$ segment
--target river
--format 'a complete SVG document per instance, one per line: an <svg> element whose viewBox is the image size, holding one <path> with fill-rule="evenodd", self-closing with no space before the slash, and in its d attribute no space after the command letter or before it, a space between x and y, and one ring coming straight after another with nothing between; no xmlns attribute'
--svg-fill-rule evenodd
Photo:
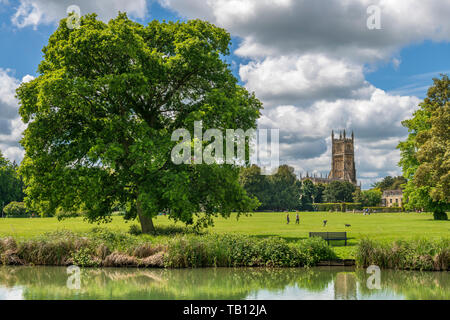
<svg viewBox="0 0 450 320"><path fill-rule="evenodd" d="M9 299L25 299L29 300L50 299L219 299L329 299L359 299L450 299L450 277L448 272L428 272L381 270L378 287L375 280L368 279L371 275L363 269L356 269L349 267L319 267L307 269L298 268L278 269L243 268L170 269L102 268L95 269L89 268L74 269L69 274L66 267L18 267L2 266L0 270L0 300Z"/></svg>

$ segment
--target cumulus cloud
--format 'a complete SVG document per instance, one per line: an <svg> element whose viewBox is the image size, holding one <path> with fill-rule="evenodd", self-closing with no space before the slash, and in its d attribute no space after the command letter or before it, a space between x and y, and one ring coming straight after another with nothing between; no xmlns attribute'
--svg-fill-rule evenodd
<svg viewBox="0 0 450 320"><path fill-rule="evenodd" d="M15 96L15 90L19 84L19 80L15 79L14 77L10 76L11 70L5 70L0 68L0 112L2 120L9 120L17 116L17 102Z"/></svg>
<svg viewBox="0 0 450 320"><path fill-rule="evenodd" d="M127 13L134 17L141 18L145 17L147 11L146 0L129 0L125 1L117 0L98 0L94 1L88 0L20 0L20 4L17 9L12 18L13 24L21 28L29 26L36 27L40 24L49 24L54 23L67 16L67 8L73 4L79 7L82 15L89 13L97 13L100 19L106 21L116 16L119 11Z"/></svg>
<svg viewBox="0 0 450 320"><path fill-rule="evenodd" d="M11 75L11 70L5 70L0 68L0 150L6 157L13 161L19 162L23 159L24 152L19 143L26 126L21 120L18 113L19 108L17 99L15 97L15 91L21 82ZM27 75L21 81L25 82L32 80L34 77Z"/></svg>
<svg viewBox="0 0 450 320"><path fill-rule="evenodd" d="M190 10L186 10L187 3L183 0L159 0L163 5L176 11L180 14L192 18L205 18L227 29L233 34L243 38L243 43L236 53L250 57L261 57L310 52L317 53L327 52L339 57L345 56L362 61L367 61L387 58L396 50L409 43L429 39L437 41L450 41L450 2L438 0L423 1L419 0L397 1L375 0L318 0L312 1L274 0L189 0ZM368 14L366 9L372 5L378 6L381 11L381 30L368 30L367 25Z"/></svg>
<svg viewBox="0 0 450 320"><path fill-rule="evenodd" d="M241 79L249 90L257 92L260 99L264 100L266 107L276 104L293 104L302 105L306 102L318 100L332 100L342 98L362 98L370 96L375 88L365 80L362 65L352 63L336 59L332 59L322 54L308 54L301 56L291 56L269 57L261 61L252 61L245 65L241 65L239 73Z"/></svg>

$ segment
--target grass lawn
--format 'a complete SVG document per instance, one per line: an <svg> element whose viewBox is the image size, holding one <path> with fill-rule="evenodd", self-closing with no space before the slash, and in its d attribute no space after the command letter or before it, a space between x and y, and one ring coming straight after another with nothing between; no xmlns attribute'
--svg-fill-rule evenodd
<svg viewBox="0 0 450 320"><path fill-rule="evenodd" d="M420 238L435 239L443 237L450 237L450 221L434 221L431 213L378 213L365 216L361 214L345 213L313 212L309 213L300 212L300 225L295 225L295 213L290 213L290 224L286 225L286 213L255 213L248 217L242 216L237 221L235 214L228 219L216 218L214 227L210 228L210 232L227 233L240 233L259 237L274 236L279 236L289 241L307 238L310 231L346 231L349 238L348 246L344 247L343 241L337 241L331 244L341 258L351 258L358 240L365 236L375 240L382 240L391 241L399 239L409 239ZM11 236L18 238L29 238L46 232L67 229L77 232L87 232L95 226L86 222L81 218L75 218L59 221L55 218L2 218L0 222L0 237ZM137 222L125 222L122 217L114 216L112 223L99 225L100 226L119 231L128 231L130 225ZM154 225L170 225L174 223L164 216L158 216ZM323 228L323 220L328 220L327 226ZM345 227L345 224L350 224L350 227Z"/></svg>

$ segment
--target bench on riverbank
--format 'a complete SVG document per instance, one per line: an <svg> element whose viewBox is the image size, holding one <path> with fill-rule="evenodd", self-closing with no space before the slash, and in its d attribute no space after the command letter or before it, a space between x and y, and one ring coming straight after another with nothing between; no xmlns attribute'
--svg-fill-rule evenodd
<svg viewBox="0 0 450 320"><path fill-rule="evenodd" d="M345 245L347 245L347 237L346 232L309 232L309 237L320 237L327 241L328 245L330 242L330 240L345 240Z"/></svg>

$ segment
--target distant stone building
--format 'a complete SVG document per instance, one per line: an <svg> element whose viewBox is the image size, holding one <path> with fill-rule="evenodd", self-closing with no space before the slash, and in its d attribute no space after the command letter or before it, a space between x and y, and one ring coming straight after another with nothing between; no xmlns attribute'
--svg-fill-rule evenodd
<svg viewBox="0 0 450 320"><path fill-rule="evenodd" d="M354 159L354 133L351 134L351 138L346 138L346 132L345 130L339 134L339 138L335 138L333 130L331 134L332 148L331 170L327 177L318 176L314 174L310 176L308 172L305 177L300 177L302 181L308 179L315 183L329 183L336 180L341 181L348 181L357 186L355 162Z"/></svg>
<svg viewBox="0 0 450 320"><path fill-rule="evenodd" d="M345 129L340 135L338 139L334 139L334 133L332 130L332 167L328 179L337 179L350 182L356 185L356 172L354 158L354 133L352 132L351 138L346 138L346 134Z"/></svg>
<svg viewBox="0 0 450 320"><path fill-rule="evenodd" d="M402 207L402 190L385 190L383 193L381 202L382 201L381 205L387 207Z"/></svg>

